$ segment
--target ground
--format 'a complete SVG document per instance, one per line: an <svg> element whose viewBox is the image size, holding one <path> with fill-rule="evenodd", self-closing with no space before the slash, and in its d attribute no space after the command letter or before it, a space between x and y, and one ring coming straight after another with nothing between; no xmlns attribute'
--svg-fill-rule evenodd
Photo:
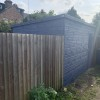
<svg viewBox="0 0 100 100"><path fill-rule="evenodd" d="M76 82L67 87L68 91L70 91L72 93L73 99L70 100L100 100L100 66L96 66L96 67L91 68L77 79L78 80L74 81Z"/></svg>
<svg viewBox="0 0 100 100"><path fill-rule="evenodd" d="M63 88L58 91L53 90L55 89L49 88L45 88L44 84L43 86L42 84L40 87L33 89L29 92L29 97L30 99L28 100L33 100L33 98L37 99L38 100L100 100L100 66L96 66L96 67L91 68L88 70L83 74L78 77L75 81L75 82L66 87Z"/></svg>
<svg viewBox="0 0 100 100"><path fill-rule="evenodd" d="M100 87L97 87L96 90L96 95L93 100L100 100Z"/></svg>

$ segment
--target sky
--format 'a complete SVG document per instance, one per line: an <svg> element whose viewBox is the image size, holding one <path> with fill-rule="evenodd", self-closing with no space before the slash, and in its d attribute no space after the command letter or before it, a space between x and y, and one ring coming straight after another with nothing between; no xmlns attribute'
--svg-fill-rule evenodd
<svg viewBox="0 0 100 100"><path fill-rule="evenodd" d="M43 9L47 12L50 10L54 10L57 15L59 14L66 13L73 5L74 7L77 11L78 14L84 19L86 20L84 21L91 23L94 15L99 12L100 12L100 0L12 0L12 2L17 4L18 6L19 7L24 9L26 13L33 13L35 11L41 11L39 10ZM2 1L2 3L6 0L0 0L1 3Z"/></svg>

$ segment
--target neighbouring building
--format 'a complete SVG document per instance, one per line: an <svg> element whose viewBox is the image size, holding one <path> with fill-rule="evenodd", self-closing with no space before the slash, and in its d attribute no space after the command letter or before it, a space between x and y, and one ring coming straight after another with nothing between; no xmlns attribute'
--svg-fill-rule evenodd
<svg viewBox="0 0 100 100"><path fill-rule="evenodd" d="M10 0L5 0L5 2L4 3L0 3L0 22L1 20L8 21L15 21L19 22L23 20L22 19L24 18L24 9L19 8L17 5L18 4L12 4L14 3Z"/></svg>

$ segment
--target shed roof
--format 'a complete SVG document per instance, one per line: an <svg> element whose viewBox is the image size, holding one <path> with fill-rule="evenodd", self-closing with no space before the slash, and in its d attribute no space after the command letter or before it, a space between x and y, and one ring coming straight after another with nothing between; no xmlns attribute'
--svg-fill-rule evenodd
<svg viewBox="0 0 100 100"><path fill-rule="evenodd" d="M38 23L40 23L50 21L63 18L75 21L83 24L91 27L95 27L95 26L91 24L77 18L71 16L67 14L63 14L59 15L53 16L42 18L43 19L33 20L26 22L14 25L11 27L13 28L22 26L27 25Z"/></svg>

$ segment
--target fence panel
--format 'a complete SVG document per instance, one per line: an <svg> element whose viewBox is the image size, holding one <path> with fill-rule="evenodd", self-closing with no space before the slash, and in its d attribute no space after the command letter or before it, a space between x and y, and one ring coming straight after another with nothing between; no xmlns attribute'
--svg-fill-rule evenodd
<svg viewBox="0 0 100 100"><path fill-rule="evenodd" d="M63 83L63 61L64 53L63 55L64 47L64 36L48 35L42 35L24 34L5 33L0 33L0 100L27 100L27 99L26 95L29 90L35 86L37 86L42 83L43 83L48 87L50 86L56 89L58 89L62 87Z"/></svg>

